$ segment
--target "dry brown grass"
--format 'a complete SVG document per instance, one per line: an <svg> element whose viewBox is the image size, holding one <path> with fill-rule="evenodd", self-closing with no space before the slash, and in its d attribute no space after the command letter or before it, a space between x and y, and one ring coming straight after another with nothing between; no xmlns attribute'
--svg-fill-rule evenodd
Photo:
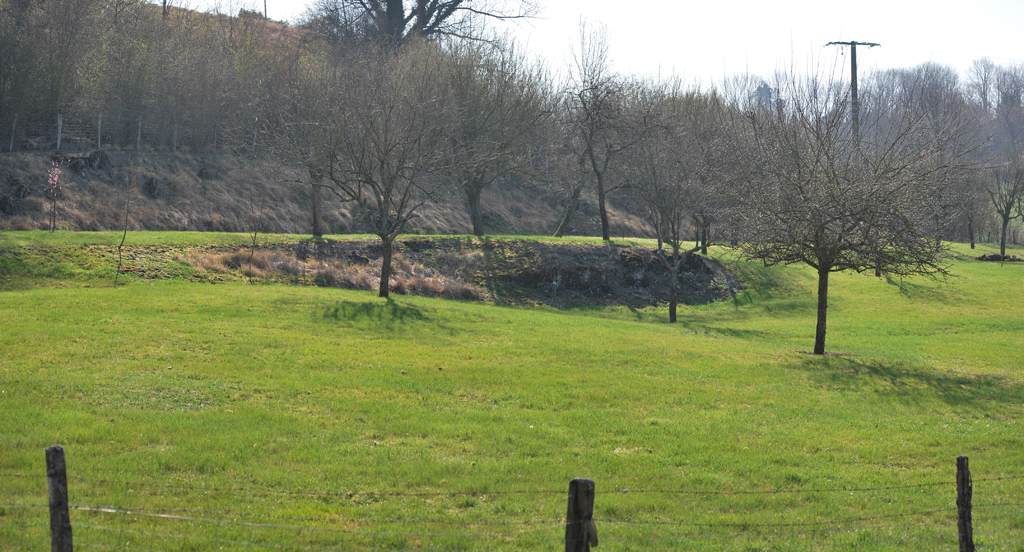
<svg viewBox="0 0 1024 552"><path fill-rule="evenodd" d="M420 277L416 276L409 278L398 276L389 281L389 290L400 294L466 300L479 300L483 298L481 290L477 287L458 280L451 280L435 276Z"/></svg>
<svg viewBox="0 0 1024 552"><path fill-rule="evenodd" d="M284 251L258 249L254 251L246 249L240 249L231 251L217 251L211 250L190 252L186 257L186 261L192 266L205 271L223 273L234 271L240 271L248 277L264 277L268 276L298 278L304 275L307 271L307 265Z"/></svg>
<svg viewBox="0 0 1024 552"><path fill-rule="evenodd" d="M237 273L246 277L305 283L321 286L370 291L378 288L380 275L381 259L375 259L366 264L357 264L336 259L323 259L309 258L300 261L290 250L238 248L230 250L207 249L190 251L183 260L200 271L221 274ZM391 292L402 294L468 300L481 300L485 295L481 289L458 278L444 275L421 264L407 261L400 252L393 256L393 276L388 284ZM452 254L446 258L449 265L468 267L482 261L478 251L465 254L472 260L460 263L455 262L459 255Z"/></svg>
<svg viewBox="0 0 1024 552"><path fill-rule="evenodd" d="M248 232L255 228L260 232L306 234L310 231L310 191L303 171L277 165L271 160L257 160L221 155L153 153L141 156L133 152L109 151L113 168L106 170L90 170L76 174L66 170L62 183L66 195L59 206L61 227L74 230L119 230L124 223L123 172L130 168L133 176L128 227L134 230L170 230ZM564 208L538 190L492 188L484 191L483 202L488 234L550 234L555 228ZM0 229L47 228L47 211L38 200L50 166L49 154L19 153L0 156L0 173L13 175L33 191L14 214L0 215ZM445 201L423 207L408 226L408 232L426 234L465 234L472 230L464 197L453 193ZM324 227L328 234L368 232L368 227L351 205L339 203L330 193L322 194ZM574 224L575 234L594 235L600 231L591 199L587 199ZM633 217L616 212L612 204L613 235L642 235L642 224ZM0 179L0 195L10 196L5 177Z"/></svg>

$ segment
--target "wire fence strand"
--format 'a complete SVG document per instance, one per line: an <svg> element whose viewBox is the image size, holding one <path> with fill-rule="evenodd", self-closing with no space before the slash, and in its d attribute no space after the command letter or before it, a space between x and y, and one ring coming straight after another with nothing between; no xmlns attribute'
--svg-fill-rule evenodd
<svg viewBox="0 0 1024 552"><path fill-rule="evenodd" d="M229 520L144 512L129 510L120 510L109 508L75 505L69 507L78 511L105 514L111 514L190 522L237 526L244 527L299 531L385 536L449 537L476 538L508 538L551 528L553 526L540 527L504 533L458 533L424 532L370 531L356 529L334 528L311 526L286 525ZM553 527L563 527L565 523L559 523Z"/></svg>
<svg viewBox="0 0 1024 552"><path fill-rule="evenodd" d="M87 524L77 524L81 527L95 530L169 539L190 540L266 548L319 551L336 550L346 550L356 551L377 549L377 547L322 547L303 545L296 545L269 543L263 543L195 536L196 535L182 535L171 533L154 532L102 526ZM416 551L429 551L435 549L416 547ZM542 540L557 541L564 540L552 538ZM397 536L407 536L398 533Z"/></svg>
<svg viewBox="0 0 1024 552"><path fill-rule="evenodd" d="M363 490L335 491L299 491L250 486L228 487L212 487L177 484L168 484L100 478L94 478L82 476L68 475L69 478L73 478L80 481L106 483L146 487L198 490L209 492L236 492L240 491L316 497L321 496L327 496L348 497L369 495L395 497L420 497L500 495L566 494L564 490L520 490L498 491L484 490L458 491L412 492Z"/></svg>
<svg viewBox="0 0 1024 552"><path fill-rule="evenodd" d="M280 519L294 521L316 521L342 523L377 524L440 524L470 526L503 526L526 525L543 525L552 523L552 520L538 521L460 521L456 522L449 519L383 519L328 516L293 516L269 513L203 509L181 508L153 508L141 507L100 505L92 505L90 508L151 513L186 513L193 514ZM37 507L47 507L45 504Z"/></svg>
<svg viewBox="0 0 1024 552"><path fill-rule="evenodd" d="M885 519L892 519L903 517L931 515L941 513L955 512L955 509L941 509L935 510L856 518L852 518L840 520L831 520L816 522L764 523L743 522L727 523L674 522L670 521L642 521L594 519L603 523L622 525L649 525L672 526L713 527L754 527L765 528L831 526Z"/></svg>
<svg viewBox="0 0 1024 552"><path fill-rule="evenodd" d="M202 525L246 528L250 534L258 534L256 530L321 533L325 541L340 540L346 535L357 541L376 538L445 539L564 542L564 538L552 534L565 527L564 520L510 520L405 519L401 518L379 519L321 515L309 516L196 508L172 508L86 505L78 504L69 507L87 515L145 518L156 528L158 520L195 524L189 529L199 531ZM735 539L748 538L773 540L796 536L825 535L826 540L873 530L915 529L924 530L955 527L957 509L951 506L939 509L816 521L766 522L700 522L667 520L595 519L597 523L610 525L612 535L603 536L602 542L621 543L676 543L697 539ZM69 474L67 478L88 483L124 485L129 487L201 491L216 499L218 494L228 497L238 493L261 493L302 497L414 497L425 498L467 496L537 495L566 495L565 490L545 490L389 491L362 490L308 491L255 486L207 486L79 476ZM956 486L950 481L911 484L855 487L745 490L621 489L600 493L605 497L629 494L711 496L774 495L828 493L860 493L909 490ZM188 540L237 546L297 550L369 550L357 544L343 548L310 546L294 543L253 542L203 536L202 532L190 535L146 531L76 522L76 527L103 532L131 534L153 538ZM1024 503L1007 501L974 504L972 508L988 511L975 519L984 522L1024 515ZM4 510L25 510L50 508L46 503L10 503L0 505ZM77 543L80 547L111 548L142 551L147 549L85 541ZM973 484L1023 480L1024 476L1000 476L974 479ZM1 472L0 477L42 479L47 475ZM10 528L46 527L46 522L5 523ZM417 526L418 531L379 530L401 525ZM506 530L476 532L471 529L503 526ZM84 485L92 493L103 494L103 487ZM646 538L644 532L661 531L666 534ZM926 537L930 539L953 540L954 530L946 537ZM1018 498L1015 492L990 498ZM142 490L139 494L148 495L159 493ZM899 543L916 539L898 537ZM907 520L902 523L883 523L900 519ZM33 519L27 515L14 519ZM416 550L431 550L418 545ZM832 548L848 545L832 544Z"/></svg>

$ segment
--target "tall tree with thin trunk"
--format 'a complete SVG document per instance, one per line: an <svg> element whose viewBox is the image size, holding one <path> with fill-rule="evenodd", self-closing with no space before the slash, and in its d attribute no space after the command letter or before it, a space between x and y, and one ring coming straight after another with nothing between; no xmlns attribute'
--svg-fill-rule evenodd
<svg viewBox="0 0 1024 552"><path fill-rule="evenodd" d="M659 245L657 257L669 273L669 320L676 323L680 274L689 256L701 247L687 250L684 246L691 220L702 205L701 197L713 193L707 183L715 178L716 164L725 160L715 152L719 149L718 98L714 95L696 91L683 92L677 84L644 83L633 87L629 103L631 126L635 133L636 144L624 158L623 174L630 182L634 195L640 199L647 222L655 230ZM663 243L671 247L670 253L662 250Z"/></svg>
<svg viewBox="0 0 1024 552"><path fill-rule="evenodd" d="M1000 220L1000 255L1006 257L1006 243L1009 224L1015 219L1024 215L1024 157L1017 156L992 170L988 193L993 207Z"/></svg>
<svg viewBox="0 0 1024 552"><path fill-rule="evenodd" d="M547 115L544 109L543 76L538 69L530 67L512 44L460 42L447 43L445 50L443 76L449 99L452 103L452 131L448 148L450 173L465 194L474 235L482 236L485 231L481 199L483 191L499 179L531 173L533 144Z"/></svg>
<svg viewBox="0 0 1024 552"><path fill-rule="evenodd" d="M832 272L880 270L898 277L945 274L944 250L928 232L933 223L930 211L922 208L945 177L976 163L974 155L980 144L974 143L976 119L968 112L943 111L937 118L926 96L912 89L891 97L879 93L862 104L859 141L852 133L849 101L842 84L817 77L779 76L775 84L783 100L768 108L747 111L744 115L746 135L735 142L745 153L747 187L741 201L745 227L742 247L747 258L773 264L804 264L815 270L818 280L817 322L813 354L825 353L829 279Z"/></svg>
<svg viewBox="0 0 1024 552"><path fill-rule="evenodd" d="M378 292L380 297L388 297L394 241L421 207L445 191L450 183L443 175L446 139L451 133L447 98L441 85L439 55L430 44L411 44L397 50L370 47L357 53L333 70L324 91L331 96L323 105L328 108L312 126L320 126L318 143L314 144L314 169L324 177L325 186L341 200L354 203L365 222L382 243L382 263Z"/></svg>
<svg viewBox="0 0 1024 552"><path fill-rule="evenodd" d="M593 182L597 196L602 235L603 240L610 240L610 226L607 203L609 194L622 186L614 181L614 175L624 154L632 144L623 116L624 84L611 70L607 32L602 28L590 33L585 23L580 23L580 47L578 52L574 52L575 65L565 92L569 103L570 116L566 121L571 126L578 137L581 150L579 154L592 173Z"/></svg>

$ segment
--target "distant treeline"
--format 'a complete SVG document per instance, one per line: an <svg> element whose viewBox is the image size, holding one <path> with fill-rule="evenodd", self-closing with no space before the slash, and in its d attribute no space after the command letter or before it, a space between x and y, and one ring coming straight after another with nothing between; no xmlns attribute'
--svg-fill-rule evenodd
<svg viewBox="0 0 1024 552"><path fill-rule="evenodd" d="M93 140L100 125L104 144L135 146L141 117L148 144L202 151L214 145L236 147L250 144L266 113L271 90L286 86L304 49L303 30L264 20L259 13L242 10L238 16L197 12L133 0L11 0L0 4L0 121L3 125L3 151L9 148L10 131L15 131L15 149L28 145L20 141L46 139L54 143L59 114L65 129L83 129Z"/></svg>
<svg viewBox="0 0 1024 552"><path fill-rule="evenodd" d="M485 232L481 192L489 186L529 186L565 211L556 235L568 232L582 202L596 203L604 237L609 238L609 204L647 220L651 235L667 242L693 238L704 250L709 243L739 243L752 234L751 191L806 178L809 186L831 181L842 187L860 179L891 180L912 166L916 207L930 218L920 229L930 238L974 240L983 235L1004 235L1024 213L1024 65L1000 66L985 58L975 62L965 76L937 63L860 75L860 102L851 102L849 83L841 78L793 75L778 77L737 76L714 89L691 88L675 80L645 81L610 71L607 39L583 28L575 69L561 81L490 33L487 22L534 15L531 1L489 3L462 1L366 3L353 0L318 0L295 26L267 20L260 12L243 9L236 14L206 13L136 0L6 0L0 6L0 150L56 148L59 119L63 138L110 146L253 154L303 169L312 199L313 233L319 234L319 194L357 203L367 223L384 236L400 231L423 203L460 194L470 214L475 234ZM801 202L824 202L825 187ZM822 174L811 177L798 165L805 163ZM843 168L836 165L835 152L846 155ZM892 244L875 236L871 243Z"/></svg>

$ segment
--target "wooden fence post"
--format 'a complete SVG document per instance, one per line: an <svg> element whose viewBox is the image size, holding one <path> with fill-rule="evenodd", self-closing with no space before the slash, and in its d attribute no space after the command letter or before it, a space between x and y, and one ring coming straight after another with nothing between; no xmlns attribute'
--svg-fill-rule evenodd
<svg viewBox="0 0 1024 552"><path fill-rule="evenodd" d="M61 147L62 131L62 115L58 113L57 126L57 130L56 151L60 151Z"/></svg>
<svg viewBox="0 0 1024 552"><path fill-rule="evenodd" d="M19 116L15 113L13 118L10 143L9 152L13 152L13 148L15 139L16 128L17 118Z"/></svg>
<svg viewBox="0 0 1024 552"><path fill-rule="evenodd" d="M957 473L956 477L957 489L959 548L960 552L976 552L973 540L972 515L972 503L973 487L968 462L968 457L962 455L957 457Z"/></svg>
<svg viewBox="0 0 1024 552"><path fill-rule="evenodd" d="M593 518L593 510L595 495L595 483L592 479L576 478L570 481L566 521L565 546L565 552L589 552L592 545L595 549L598 545L597 531Z"/></svg>
<svg viewBox="0 0 1024 552"><path fill-rule="evenodd" d="M48 479L51 541L51 552L72 552L72 529L69 514L68 492L65 457L63 448L57 444L46 449L47 475Z"/></svg>

